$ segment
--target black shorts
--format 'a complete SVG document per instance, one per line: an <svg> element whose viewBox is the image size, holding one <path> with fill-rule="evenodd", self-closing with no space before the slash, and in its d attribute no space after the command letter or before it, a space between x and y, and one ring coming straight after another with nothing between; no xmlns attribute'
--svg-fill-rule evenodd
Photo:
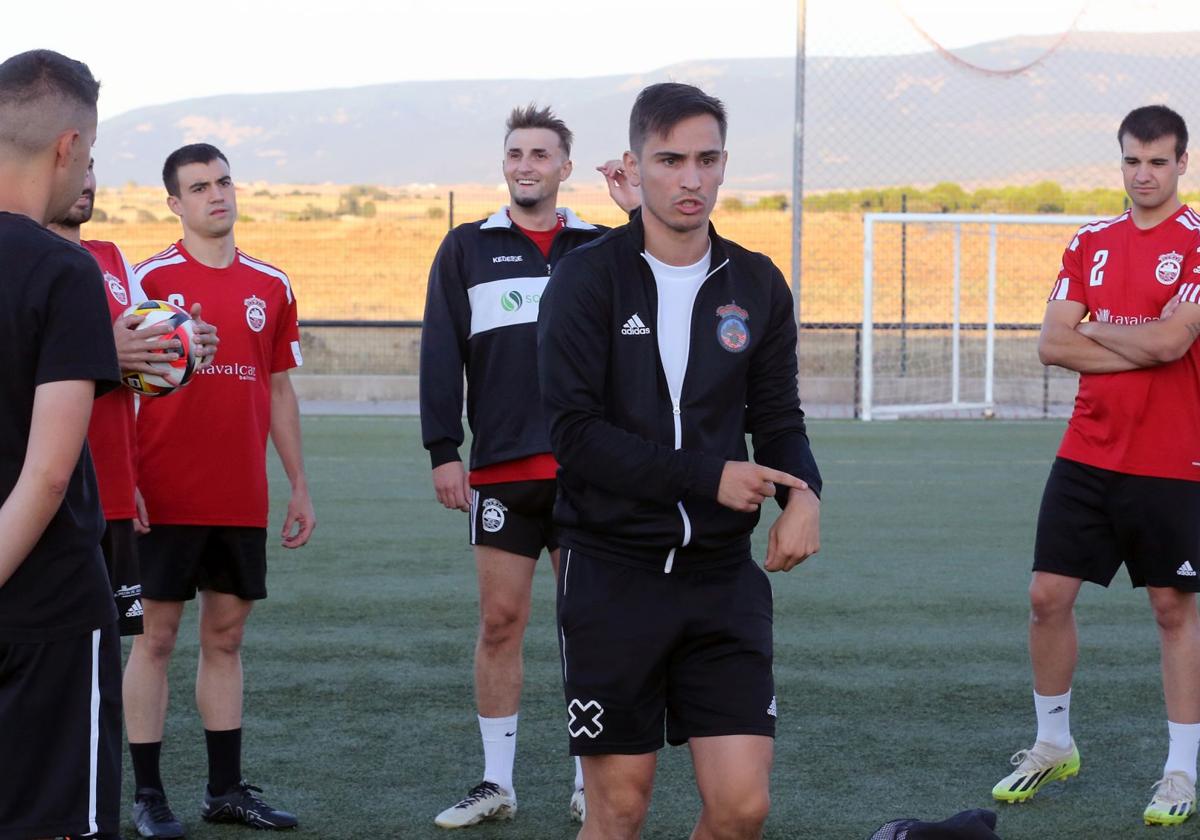
<svg viewBox="0 0 1200 840"><path fill-rule="evenodd" d="M558 546L552 515L556 491L556 481L552 479L488 484L472 488L470 519L470 544L492 547L511 553L536 559L544 548L553 552Z"/></svg>
<svg viewBox="0 0 1200 840"><path fill-rule="evenodd" d="M101 548L104 556L118 614L118 628L121 636L141 635L143 631L143 610L141 602L141 589L136 540L132 520L108 520L101 541Z"/></svg>
<svg viewBox="0 0 1200 840"><path fill-rule="evenodd" d="M1134 586L1169 587L1188 592L1200 592L1200 482L1129 475L1058 458L1053 463L1042 500L1037 529L1034 570L1067 576L1108 586L1123 562Z"/></svg>
<svg viewBox="0 0 1200 840"><path fill-rule="evenodd" d="M121 778L121 670L119 638L115 624L56 641L28 643L0 643L0 840L10 840L118 832Z"/></svg>
<svg viewBox="0 0 1200 840"><path fill-rule="evenodd" d="M565 547L560 564L558 595L559 633L571 755L644 754L663 747L665 717L666 741L676 746L696 737L749 734L775 736L776 709L773 673L772 592L765 573L751 559L709 570L668 574L653 569L598 560Z"/></svg>
<svg viewBox="0 0 1200 840"><path fill-rule="evenodd" d="M138 546L143 596L152 600L173 601L192 600L197 589L232 594L244 600L260 600L266 598L266 529L250 527L177 525L153 525L149 533L140 536Z"/></svg>

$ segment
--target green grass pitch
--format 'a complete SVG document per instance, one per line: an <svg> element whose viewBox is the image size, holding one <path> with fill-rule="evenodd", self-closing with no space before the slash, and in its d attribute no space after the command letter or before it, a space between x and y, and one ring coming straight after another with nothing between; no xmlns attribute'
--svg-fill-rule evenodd
<svg viewBox="0 0 1200 840"><path fill-rule="evenodd" d="M825 478L821 554L788 575L774 575L776 670L780 715L767 838L862 839L887 819L911 816L937 820L969 807L992 807L989 788L1007 771L1009 754L1030 744L1034 727L1026 649L1026 591L1038 501L1063 425L1059 422L813 422L810 435ZM302 822L296 836L319 838L442 838L431 818L477 781L483 769L472 699L471 663L477 610L465 515L443 510L433 496L414 418L305 418L306 459L319 523L313 543L299 552L270 549L270 598L254 610L246 638L245 776L265 786L268 801L296 811ZM1049 787L1027 805L999 807L999 833L1007 840L1144 837L1140 816L1166 755L1166 730L1154 627L1144 593L1131 591L1122 571L1111 592L1086 587L1079 607L1082 647L1071 722L1084 759L1079 778ZM476 840L574 837L567 813L571 777L553 622L553 581L544 561L535 583L515 781L521 810L514 822L470 828L462 835ZM196 644L194 604L188 608L175 659L162 771L169 795L191 838L233 837L243 829L208 826L197 816L206 769L202 732L192 699ZM699 807L685 748L663 750L645 838L687 837ZM286 500L286 484L274 462L272 534L277 532ZM761 562L766 524L754 540ZM123 837L133 837L125 803ZM127 758L124 795L133 789Z"/></svg>

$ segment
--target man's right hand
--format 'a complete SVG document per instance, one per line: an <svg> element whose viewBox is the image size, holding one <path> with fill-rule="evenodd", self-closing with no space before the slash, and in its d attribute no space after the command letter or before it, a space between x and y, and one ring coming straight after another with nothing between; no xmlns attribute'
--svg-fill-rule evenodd
<svg viewBox="0 0 1200 840"><path fill-rule="evenodd" d="M776 496L776 484L800 490L807 489L808 485L804 481L784 472L748 462L727 461L722 471L717 497L717 501L725 507L742 512L756 512L766 498Z"/></svg>
<svg viewBox="0 0 1200 840"><path fill-rule="evenodd" d="M461 461L451 461L438 466L432 470L433 483L437 499L448 509L455 509L463 511L469 511L470 488L467 474Z"/></svg>
<svg viewBox="0 0 1200 840"><path fill-rule="evenodd" d="M178 359L181 348L178 340L162 341L160 337L169 333L173 329L166 321L147 327L138 327L146 317L139 315L129 315L118 318L113 324L114 338L120 370L126 372L157 373L156 369L151 366L150 362L169 362Z"/></svg>

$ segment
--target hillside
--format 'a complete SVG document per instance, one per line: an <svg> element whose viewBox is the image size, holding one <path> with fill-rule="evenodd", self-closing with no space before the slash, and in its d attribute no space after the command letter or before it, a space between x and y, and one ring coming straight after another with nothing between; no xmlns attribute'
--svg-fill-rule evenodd
<svg viewBox="0 0 1200 840"><path fill-rule="evenodd" d="M510 106L532 101L554 105L578 136L573 157L581 170L623 151L631 98L646 84L669 79L696 82L725 101L731 114L729 186L744 189L788 189L791 178L794 64L793 58L685 62L647 74L583 79L411 82L337 90L211 97L140 109L104 121L95 151L101 184L157 183L162 159L175 146L199 140L212 141L227 151L239 181L380 184L498 182L503 122ZM1072 186L1111 185L1116 156L1114 129L1126 110L1151 101L1164 101L1196 119L1198 97L1183 80L1200 77L1200 40L1195 33L1143 34L1077 33L1049 60L1014 78L999 78L961 68L932 52L900 56L853 58L810 58L806 70L806 189L819 190L955 181L967 184L1027 183L1048 177ZM958 52L966 60L997 70L1020 66L1042 54L1052 39L1028 37L978 45Z"/></svg>

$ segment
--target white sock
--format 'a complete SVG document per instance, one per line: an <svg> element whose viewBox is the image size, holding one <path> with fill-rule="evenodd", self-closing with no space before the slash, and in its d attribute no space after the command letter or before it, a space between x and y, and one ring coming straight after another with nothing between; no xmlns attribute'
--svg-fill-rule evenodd
<svg viewBox="0 0 1200 840"><path fill-rule="evenodd" d="M515 755L518 714L505 717L491 718L478 717L485 759L484 781L492 782L511 794L515 794L512 777Z"/></svg>
<svg viewBox="0 0 1200 840"><path fill-rule="evenodd" d="M1175 771L1184 772L1194 784L1197 777L1197 755L1200 744L1200 724L1181 724L1168 721L1169 737L1169 751L1164 770L1164 776Z"/></svg>
<svg viewBox="0 0 1200 840"><path fill-rule="evenodd" d="M574 789L577 790L582 789L584 786L583 774L580 757L574 757L575 767Z"/></svg>
<svg viewBox="0 0 1200 840"><path fill-rule="evenodd" d="M1044 696L1034 692L1034 699L1037 718L1037 741L1044 742L1063 750L1069 748L1071 743L1069 716L1071 693L1069 689L1065 694L1053 696Z"/></svg>

